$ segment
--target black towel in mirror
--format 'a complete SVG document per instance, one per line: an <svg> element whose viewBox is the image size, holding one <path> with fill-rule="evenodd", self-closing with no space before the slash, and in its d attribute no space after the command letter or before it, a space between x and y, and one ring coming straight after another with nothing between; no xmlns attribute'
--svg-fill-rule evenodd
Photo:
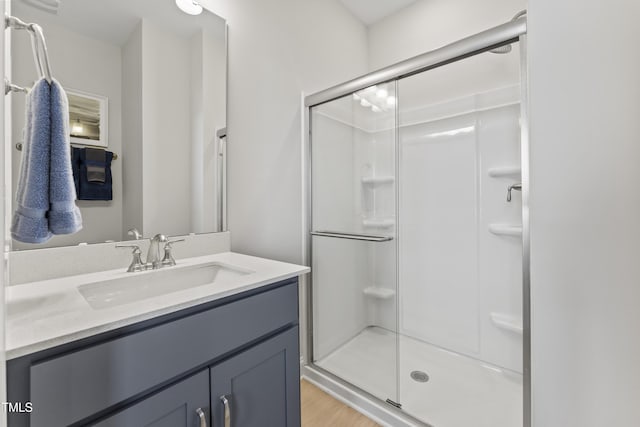
<svg viewBox="0 0 640 427"><path fill-rule="evenodd" d="M74 180L76 184L77 200L112 200L112 181L111 164L113 157L113 153L102 149L84 148L76 148L74 147L72 151L72 160L74 176Z"/></svg>
<svg viewBox="0 0 640 427"><path fill-rule="evenodd" d="M101 149L86 148L85 156L86 166L86 178L88 182L99 183L105 184L106 174L106 151Z"/></svg>

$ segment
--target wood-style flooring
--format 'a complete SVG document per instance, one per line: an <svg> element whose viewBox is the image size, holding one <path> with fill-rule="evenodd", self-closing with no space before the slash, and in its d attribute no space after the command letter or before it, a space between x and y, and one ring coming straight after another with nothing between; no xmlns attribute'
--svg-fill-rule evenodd
<svg viewBox="0 0 640 427"><path fill-rule="evenodd" d="M379 425L355 410L344 404L305 380L301 380L301 403L302 427L375 427Z"/></svg>

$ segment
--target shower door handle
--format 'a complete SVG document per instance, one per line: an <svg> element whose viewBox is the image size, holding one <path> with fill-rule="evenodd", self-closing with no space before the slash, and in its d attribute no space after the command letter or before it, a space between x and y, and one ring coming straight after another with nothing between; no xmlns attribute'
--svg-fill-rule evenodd
<svg viewBox="0 0 640 427"><path fill-rule="evenodd" d="M353 240L367 241L372 242L384 242L393 240L393 236L384 236L361 234L356 234L339 232L331 231L313 231L309 233L314 236L337 238Z"/></svg>

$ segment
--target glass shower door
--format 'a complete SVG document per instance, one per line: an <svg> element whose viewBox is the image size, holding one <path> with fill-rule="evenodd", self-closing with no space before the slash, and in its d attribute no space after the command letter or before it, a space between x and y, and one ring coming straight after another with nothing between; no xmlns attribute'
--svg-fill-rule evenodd
<svg viewBox="0 0 640 427"><path fill-rule="evenodd" d="M507 201L507 189L520 182L520 59L518 43L505 54L486 52L398 80L399 106L398 140L399 242L399 397L405 412L436 427L514 427L522 425L522 282L521 197L516 190Z"/></svg>
<svg viewBox="0 0 640 427"><path fill-rule="evenodd" d="M392 404L398 403L397 384L397 315L396 178L396 107L395 82L371 87L312 108L310 114L311 146L312 218L311 222L313 338L313 361L315 365L377 397Z"/></svg>

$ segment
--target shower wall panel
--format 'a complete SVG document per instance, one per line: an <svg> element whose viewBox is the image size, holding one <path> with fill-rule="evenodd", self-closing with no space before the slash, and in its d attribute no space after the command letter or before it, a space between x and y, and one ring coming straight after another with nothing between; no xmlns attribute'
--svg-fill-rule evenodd
<svg viewBox="0 0 640 427"><path fill-rule="evenodd" d="M461 353L477 354L479 350L478 227L479 196L478 192L476 120L473 114L403 127L400 133L401 155L400 180L400 243L401 329L408 335Z"/></svg>
<svg viewBox="0 0 640 427"><path fill-rule="evenodd" d="M369 129L370 141L362 152L362 163L367 166L363 173L363 177L371 176L380 178L385 181L373 185L360 182L363 193L363 199L369 204L367 209L363 211L361 219L364 233L375 234L396 235L396 214L395 155L396 145L394 139L395 128L377 130ZM391 331L397 330L396 285L396 241L389 244L371 246L369 255L370 263L368 286L372 289L388 292L388 296L384 298L368 295L365 302L367 309L367 326L379 326Z"/></svg>
<svg viewBox="0 0 640 427"><path fill-rule="evenodd" d="M489 176L489 170L519 166L519 126L518 87L509 87L407 112L400 128L399 205L400 283L400 332L443 348L461 353L516 371L521 371L522 339L517 330L521 325L521 241L518 236L495 235L488 230L494 225L518 225L520 221L520 194L514 191L512 203L506 202L506 192L509 185L519 181L519 175Z"/></svg>
<svg viewBox="0 0 640 427"><path fill-rule="evenodd" d="M515 329L522 328L522 240L520 235L497 235L490 232L489 227L496 224L521 225L522 218L521 192L512 191L512 202L506 202L507 189L509 185L520 181L519 173L499 176L490 176L489 171L499 167L518 167L520 163L520 130L519 125L520 109L518 103L485 110L479 113L478 139L480 158L480 168L479 172L481 201L480 208L479 241L480 314L480 350L479 359L522 373L522 333Z"/></svg>

